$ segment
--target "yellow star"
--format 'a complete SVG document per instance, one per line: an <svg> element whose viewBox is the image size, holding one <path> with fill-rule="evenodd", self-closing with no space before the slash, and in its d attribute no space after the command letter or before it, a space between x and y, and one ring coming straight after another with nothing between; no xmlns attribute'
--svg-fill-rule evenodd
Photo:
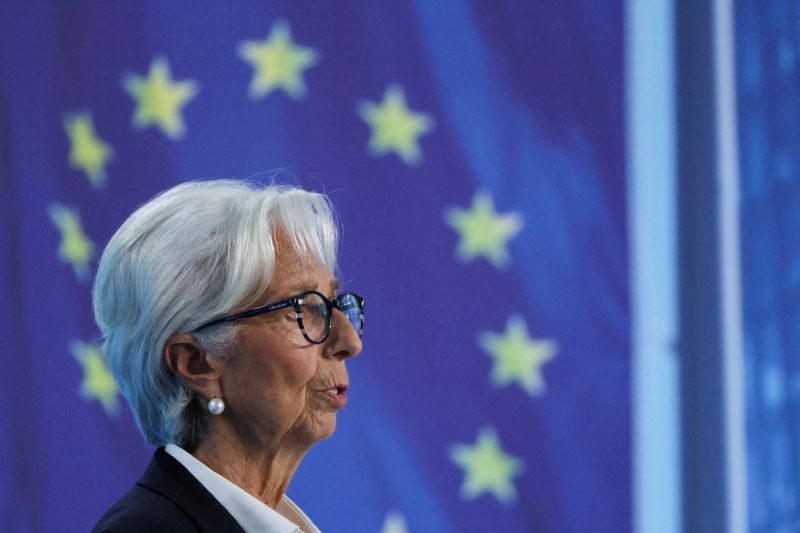
<svg viewBox="0 0 800 533"><path fill-rule="evenodd" d="M474 195L472 206L468 209L449 208L445 211L444 216L446 223L461 235L456 254L463 261L470 261L479 256L483 256L497 268L506 267L510 260L506 247L508 241L519 233L524 225L522 216L515 212L504 214L498 214L495 210L493 200L487 192L478 190Z"/></svg>
<svg viewBox="0 0 800 533"><path fill-rule="evenodd" d="M449 452L450 459L464 470L465 476L461 486L460 493L463 499L472 500L484 493L492 493L502 504L509 505L516 499L516 492L512 478L520 475L524 468L524 462L516 457L506 454L502 449L495 431L490 427L484 427L480 431L473 446L461 444L451 446Z"/></svg>
<svg viewBox="0 0 800 533"><path fill-rule="evenodd" d="M60 232L61 239L57 254L63 262L71 264L77 279L85 280L89 272L88 265L90 260L94 255L95 248L93 243L84 233L78 213L57 203L49 205L48 212L49 216Z"/></svg>
<svg viewBox="0 0 800 533"><path fill-rule="evenodd" d="M82 395L89 400L95 399L99 401L108 415L115 415L118 411L118 386L111 374L97 346L79 341L73 340L70 344L70 351L83 368L84 374L80 389Z"/></svg>
<svg viewBox="0 0 800 533"><path fill-rule="evenodd" d="M408 533L408 530L405 518L402 514L396 511L392 511L387 514L380 533Z"/></svg>
<svg viewBox="0 0 800 533"><path fill-rule="evenodd" d="M253 99L263 98L276 88L281 88L288 95L294 99L302 99L306 93L306 87L302 75L302 71L318 63L319 53L312 48L297 46L292 42L291 31L288 24L282 20L274 23L266 40L262 41L244 41L239 44L238 55L254 68L254 74L249 87L249 96Z"/></svg>
<svg viewBox="0 0 800 533"><path fill-rule="evenodd" d="M545 384L541 374L541 368L543 364L554 358L557 353L557 343L552 340L534 340L529 337L527 327L523 318L518 315L513 315L508 319L505 332L501 334L483 331L478 335L478 342L481 347L494 361L490 379L492 384L499 387L515 381L531 396L540 395L545 391Z"/></svg>
<svg viewBox="0 0 800 533"><path fill-rule="evenodd" d="M96 188L106 184L105 166L112 159L113 151L111 147L96 135L91 114L87 111L77 114L65 114L63 124L71 145L69 158L70 166L85 172L92 186Z"/></svg>
<svg viewBox="0 0 800 533"><path fill-rule="evenodd" d="M371 128L371 136L368 147L373 155L379 156L389 152L394 152L408 165L416 165L421 162L422 157L418 139L421 135L429 133L434 128L434 120L429 114L412 112L407 106L404 92L399 86L391 85L386 88L382 102L377 104L370 102L362 102L357 106L357 111L360 116Z"/></svg>
<svg viewBox="0 0 800 533"><path fill-rule="evenodd" d="M168 62L165 58L157 57L151 62L149 71L146 78L130 73L123 76L122 85L127 92L136 102L137 108L133 117L133 123L136 128L141 129L150 125L158 126L166 136L174 140L183 137L185 129L181 113L182 109L198 92L198 84L191 80L177 81L173 82Z"/></svg>

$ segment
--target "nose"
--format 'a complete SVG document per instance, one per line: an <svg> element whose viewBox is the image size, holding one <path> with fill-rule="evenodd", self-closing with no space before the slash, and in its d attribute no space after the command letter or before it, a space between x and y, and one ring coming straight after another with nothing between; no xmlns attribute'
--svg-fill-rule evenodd
<svg viewBox="0 0 800 533"><path fill-rule="evenodd" d="M362 342L358 333L341 311L334 309L333 312L331 329L327 341L328 355L342 360L351 358L356 356L362 351Z"/></svg>

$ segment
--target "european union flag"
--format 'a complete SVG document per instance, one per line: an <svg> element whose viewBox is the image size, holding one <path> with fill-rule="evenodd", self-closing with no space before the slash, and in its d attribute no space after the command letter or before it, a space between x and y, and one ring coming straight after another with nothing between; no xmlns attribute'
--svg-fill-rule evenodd
<svg viewBox="0 0 800 533"><path fill-rule="evenodd" d="M285 181L331 195L343 225L342 272L370 302L363 355L351 363L350 402L333 437L311 450L287 492L324 531L431 532L503 531L616 532L631 530L630 447L630 334L623 129L622 6L616 3L444 2L362 2L358 3L276 1L228 4L173 2L126 3L98 2L9 3L0 22L0 156L2 325L0 343L5 351L0 422L0 528L4 531L85 531L133 483L151 455L100 353L89 291L101 249L128 214L157 192L184 180L225 177Z"/></svg>

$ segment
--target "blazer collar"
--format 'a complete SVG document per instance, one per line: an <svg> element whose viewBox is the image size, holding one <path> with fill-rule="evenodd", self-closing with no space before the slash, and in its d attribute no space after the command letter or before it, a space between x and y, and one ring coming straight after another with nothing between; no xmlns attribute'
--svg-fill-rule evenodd
<svg viewBox="0 0 800 533"><path fill-rule="evenodd" d="M138 485L153 491L168 499L185 512L196 524L199 531L210 532L238 532L245 533L243 529L221 504L174 458L165 452L163 448L158 448L145 472L137 482Z"/></svg>

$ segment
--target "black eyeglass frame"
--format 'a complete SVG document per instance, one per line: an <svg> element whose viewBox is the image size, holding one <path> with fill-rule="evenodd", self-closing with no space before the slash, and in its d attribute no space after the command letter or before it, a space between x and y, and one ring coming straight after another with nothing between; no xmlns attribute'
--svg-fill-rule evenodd
<svg viewBox="0 0 800 533"><path fill-rule="evenodd" d="M199 331L220 324L240 320L283 309L292 306L295 311L295 317L302 334L309 343L316 344L322 344L328 337L332 328L333 314L333 309L337 309L344 314L341 302L344 297L351 296L355 299L359 310L359 326L356 332L360 338L364 329L364 315L365 299L354 292L348 292L340 294L333 298L328 298L317 290L310 290L291 297L286 300L272 303L231 315L226 316L204 323L193 331ZM305 298L312 293L318 295L326 305L327 315L327 321L324 335L321 340L313 340L307 333L303 324L301 307ZM348 318L347 322L352 324Z"/></svg>

